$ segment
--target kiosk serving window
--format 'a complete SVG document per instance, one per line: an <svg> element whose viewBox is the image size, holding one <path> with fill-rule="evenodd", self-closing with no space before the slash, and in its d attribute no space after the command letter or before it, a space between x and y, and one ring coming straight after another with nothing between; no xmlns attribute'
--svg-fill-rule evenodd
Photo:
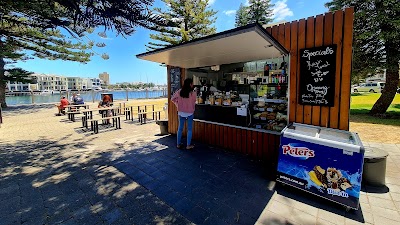
<svg viewBox="0 0 400 225"><path fill-rule="evenodd" d="M195 119L212 122L233 125L248 128L273 131L280 131L287 125L288 117L288 62L284 57L281 58L223 65L219 66L218 70L213 67L207 67L187 69L186 73L187 77L192 78L197 89L197 102L195 114Z"/></svg>

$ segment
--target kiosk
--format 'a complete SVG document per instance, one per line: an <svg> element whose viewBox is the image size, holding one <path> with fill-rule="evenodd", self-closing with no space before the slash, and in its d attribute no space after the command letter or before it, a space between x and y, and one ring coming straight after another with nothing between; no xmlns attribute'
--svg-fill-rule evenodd
<svg viewBox="0 0 400 225"><path fill-rule="evenodd" d="M354 8L347 9L269 27L253 24L237 28L169 47L148 52L137 55L138 58L167 65L168 87L168 100L181 85L185 78L192 77L199 90L193 129L193 138L198 141L248 155L264 162L276 171L281 130L290 122L294 122L344 130L349 130L350 86L352 51L352 41ZM169 100L168 111L168 132L176 135L178 124L176 106ZM326 55L331 49L333 54Z"/></svg>

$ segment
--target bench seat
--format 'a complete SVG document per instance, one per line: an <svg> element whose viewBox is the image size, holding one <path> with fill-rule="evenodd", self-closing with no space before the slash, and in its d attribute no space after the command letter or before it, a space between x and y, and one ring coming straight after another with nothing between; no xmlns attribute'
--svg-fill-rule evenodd
<svg viewBox="0 0 400 225"><path fill-rule="evenodd" d="M99 121L102 121L102 124L104 124L104 121L107 121L111 119L113 120L113 127L115 127L117 129L121 129L121 122L120 117L121 119L122 115L118 115L116 116L103 117L101 118L90 119L86 121L86 125L89 121L91 124L91 129L94 133L98 133Z"/></svg>

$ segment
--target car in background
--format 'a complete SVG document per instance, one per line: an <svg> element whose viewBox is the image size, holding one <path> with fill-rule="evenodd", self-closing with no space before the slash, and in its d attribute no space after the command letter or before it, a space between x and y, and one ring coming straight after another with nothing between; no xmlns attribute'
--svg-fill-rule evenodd
<svg viewBox="0 0 400 225"><path fill-rule="evenodd" d="M369 83L361 84L360 86L356 87L353 88L353 91L356 92L365 92L376 93L380 93L384 87L385 85L385 83L383 82L373 82Z"/></svg>

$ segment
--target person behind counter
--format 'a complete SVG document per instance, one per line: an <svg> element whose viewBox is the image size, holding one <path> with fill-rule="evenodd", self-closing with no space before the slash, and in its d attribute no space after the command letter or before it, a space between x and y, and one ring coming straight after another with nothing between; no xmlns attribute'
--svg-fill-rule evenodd
<svg viewBox="0 0 400 225"><path fill-rule="evenodd" d="M184 80L184 84L182 88L175 92L171 99L172 102L177 106L178 112L179 124L177 138L177 148L182 148L183 146L181 140L184 126L186 120L187 122L187 145L186 149L192 149L195 147L191 144L192 134L192 130L193 120L195 107L196 97L196 93L192 91L194 90L193 85L193 80L189 78Z"/></svg>

